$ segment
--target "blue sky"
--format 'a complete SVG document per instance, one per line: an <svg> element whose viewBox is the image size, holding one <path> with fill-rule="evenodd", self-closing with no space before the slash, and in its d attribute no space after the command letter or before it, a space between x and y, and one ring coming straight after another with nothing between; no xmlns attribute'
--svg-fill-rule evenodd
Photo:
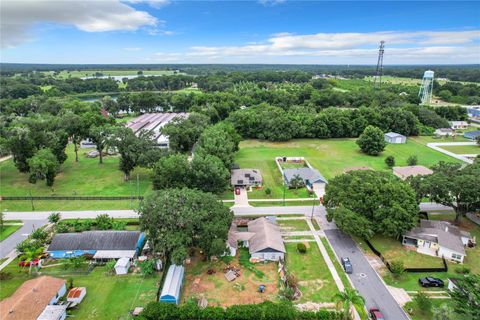
<svg viewBox="0 0 480 320"><path fill-rule="evenodd" d="M81 1L59 0L1 0L1 61L32 63L254 63L375 64L379 40L386 40L385 64L437 64L480 63L480 2L440 1L404 2L344 1L329 2L323 1L205 1L144 0L89 0Z"/></svg>

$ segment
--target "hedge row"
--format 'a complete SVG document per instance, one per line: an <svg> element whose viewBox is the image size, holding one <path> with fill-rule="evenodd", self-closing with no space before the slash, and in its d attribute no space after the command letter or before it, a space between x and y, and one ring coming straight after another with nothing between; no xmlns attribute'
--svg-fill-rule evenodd
<svg viewBox="0 0 480 320"><path fill-rule="evenodd" d="M337 312L322 310L315 312L302 312L297 310L291 303L287 302L278 303L266 302L259 304L236 305L225 308L219 307L208 307L201 309L193 302L178 306L173 304L154 302L147 305L139 318L142 320L314 320L339 320L341 317Z"/></svg>

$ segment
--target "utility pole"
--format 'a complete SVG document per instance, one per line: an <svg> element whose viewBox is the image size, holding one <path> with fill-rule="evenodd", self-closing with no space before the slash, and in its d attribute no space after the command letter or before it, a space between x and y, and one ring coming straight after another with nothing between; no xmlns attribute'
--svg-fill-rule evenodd
<svg viewBox="0 0 480 320"><path fill-rule="evenodd" d="M385 41L381 40L380 43L378 57L376 69L376 74L374 80L374 86L376 87L381 85L382 78L383 72L383 61L384 53Z"/></svg>
<svg viewBox="0 0 480 320"><path fill-rule="evenodd" d="M283 206L285 206L285 180L283 180Z"/></svg>
<svg viewBox="0 0 480 320"><path fill-rule="evenodd" d="M29 191L31 202L32 211L35 211L34 202L33 203L33 198L31 190L29 190Z"/></svg>

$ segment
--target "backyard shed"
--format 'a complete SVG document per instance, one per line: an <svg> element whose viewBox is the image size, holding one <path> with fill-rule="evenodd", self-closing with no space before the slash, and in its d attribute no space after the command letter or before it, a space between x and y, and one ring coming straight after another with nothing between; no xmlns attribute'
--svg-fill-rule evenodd
<svg viewBox="0 0 480 320"><path fill-rule="evenodd" d="M129 258L120 258L116 263L114 268L117 275L122 275L127 274L130 267L131 263Z"/></svg>
<svg viewBox="0 0 480 320"><path fill-rule="evenodd" d="M389 143L396 144L401 144L406 143L406 138L405 136L398 133L393 132L389 132L384 134L384 140Z"/></svg>
<svg viewBox="0 0 480 320"><path fill-rule="evenodd" d="M181 290L183 283L184 271L184 267L179 265L171 265L168 270L167 275L164 282L159 301L162 302L179 304L181 295Z"/></svg>
<svg viewBox="0 0 480 320"><path fill-rule="evenodd" d="M67 297L67 301L70 302L77 304L81 303L87 292L86 288L84 287L73 287L68 293Z"/></svg>
<svg viewBox="0 0 480 320"><path fill-rule="evenodd" d="M67 305L48 305L43 311L37 318L37 320L62 320L66 319L67 314L66 313Z"/></svg>

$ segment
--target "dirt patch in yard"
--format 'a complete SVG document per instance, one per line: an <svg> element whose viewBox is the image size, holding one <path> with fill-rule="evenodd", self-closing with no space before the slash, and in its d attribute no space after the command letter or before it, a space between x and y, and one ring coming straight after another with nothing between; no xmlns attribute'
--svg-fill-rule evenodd
<svg viewBox="0 0 480 320"><path fill-rule="evenodd" d="M227 306L239 304L256 304L265 301L275 301L278 297L278 282L277 263L257 264L254 266L265 274L264 278L260 278L252 272L241 266L237 256L229 264L240 270L240 276L231 282L226 279L224 273L224 268L228 265L222 261L211 262L202 260L201 256L197 256L192 259L190 264L186 266L186 273L184 286L182 300L186 301L192 298L206 298L209 306ZM262 293L258 292L259 285L264 285L266 290ZM207 274L209 270L214 272L210 274Z"/></svg>

